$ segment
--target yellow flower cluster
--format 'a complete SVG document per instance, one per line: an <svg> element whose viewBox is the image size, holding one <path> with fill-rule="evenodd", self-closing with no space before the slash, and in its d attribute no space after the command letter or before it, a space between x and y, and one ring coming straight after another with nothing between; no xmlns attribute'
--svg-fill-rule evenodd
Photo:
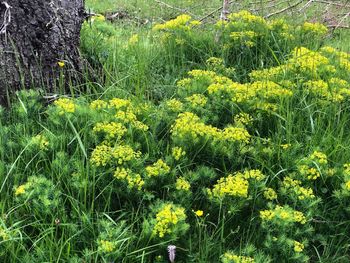
<svg viewBox="0 0 350 263"><path fill-rule="evenodd" d="M304 47L299 47L301 48L295 48L293 52L292 53L292 58L288 61L287 66L287 68L296 69L298 69L303 72L309 72L315 74L320 66L329 65L329 61L326 57L315 51L312 51Z"/></svg>
<svg viewBox="0 0 350 263"><path fill-rule="evenodd" d="M270 188L266 188L263 193L264 198L268 200L273 200L277 199L277 194L274 189Z"/></svg>
<svg viewBox="0 0 350 263"><path fill-rule="evenodd" d="M232 82L228 84L224 84L214 83L209 86L207 90L210 95L223 96L221 95L226 94L233 102L242 103L247 102L251 103L255 101L260 102L265 101L269 99L274 99L280 97L289 97L293 95L292 91L281 86L271 81L256 81L256 82L245 84L243 84Z"/></svg>
<svg viewBox="0 0 350 263"><path fill-rule="evenodd" d="M138 121L136 116L132 111L131 109L128 109L124 111L121 110L117 111L116 115L115 116L117 119L125 123L129 123L134 127L137 129L144 131L146 131L150 128L148 126L140 121Z"/></svg>
<svg viewBox="0 0 350 263"><path fill-rule="evenodd" d="M274 221L279 224L282 223L293 223L297 222L303 224L307 223L306 222L306 218L302 212L294 210L287 206L281 206L277 205L274 209L270 210L264 210L260 211L260 218L264 221Z"/></svg>
<svg viewBox="0 0 350 263"><path fill-rule="evenodd" d="M318 23L314 23L306 22L302 25L301 29L304 33L308 33L309 32L319 35L325 35L328 31L327 27L325 25Z"/></svg>
<svg viewBox="0 0 350 263"><path fill-rule="evenodd" d="M103 144L97 146L96 147L93 151L90 159L91 163L97 167L100 166L105 166L108 164L110 164L113 159L115 160L117 164L121 165L125 163L138 158L141 156L141 152L136 152L128 145L119 145L115 147L113 147Z"/></svg>
<svg viewBox="0 0 350 263"><path fill-rule="evenodd" d="M247 30L249 31L233 32L231 32L230 36L234 41L238 41L240 43L238 44L242 44L248 47L253 47L257 44L255 42L258 35L256 32Z"/></svg>
<svg viewBox="0 0 350 263"><path fill-rule="evenodd" d="M104 240L100 240L98 243L98 250L102 252L103 253L109 253L113 252L116 248L115 244L112 242Z"/></svg>
<svg viewBox="0 0 350 263"><path fill-rule="evenodd" d="M186 152L180 147L173 147L172 150L172 154L173 158L177 161L181 159L182 157L186 155Z"/></svg>
<svg viewBox="0 0 350 263"><path fill-rule="evenodd" d="M291 144L281 144L280 147L284 150L285 150L291 147Z"/></svg>
<svg viewBox="0 0 350 263"><path fill-rule="evenodd" d="M191 27L200 25L200 21L194 20L191 21L191 16L190 16L186 14L181 14L183 15L180 15L174 19L168 21L162 24L158 24L153 27L153 30L190 30Z"/></svg>
<svg viewBox="0 0 350 263"><path fill-rule="evenodd" d="M201 94L193 94L192 96L185 98L186 101L190 103L193 108L202 107L204 107L206 104L208 99L207 98L207 97Z"/></svg>
<svg viewBox="0 0 350 263"><path fill-rule="evenodd" d="M320 164L326 164L328 163L327 159L327 155L319 151L315 151L310 155L310 159Z"/></svg>
<svg viewBox="0 0 350 263"><path fill-rule="evenodd" d="M253 170L246 170L242 173L239 172L234 175L241 175L246 179L253 179L257 181L261 181L265 179L266 177L260 170L256 169L251 169Z"/></svg>
<svg viewBox="0 0 350 263"><path fill-rule="evenodd" d="M246 126L250 125L253 121L253 117L247 113L240 113L234 116L234 123L237 125L241 125Z"/></svg>
<svg viewBox="0 0 350 263"><path fill-rule="evenodd" d="M210 198L212 198L221 200L228 196L234 197L238 197L247 198L248 196L248 190L249 184L248 180L241 174L239 173L235 175L229 175L226 177L221 177L213 187L213 189L207 189L208 194Z"/></svg>
<svg viewBox="0 0 350 263"><path fill-rule="evenodd" d="M112 157L116 160L119 165L121 165L127 162L131 161L135 159L140 158L141 154L141 152L136 152L128 145L119 145L115 147L114 147L111 153Z"/></svg>
<svg viewBox="0 0 350 263"><path fill-rule="evenodd" d="M350 191L350 181L349 179L346 183L345 181L345 189L349 191Z"/></svg>
<svg viewBox="0 0 350 263"><path fill-rule="evenodd" d="M174 112L181 112L183 109L183 103L180 101L176 99L171 99L167 101L166 100L166 104L169 109Z"/></svg>
<svg viewBox="0 0 350 263"><path fill-rule="evenodd" d="M157 162L150 166L147 166L146 169L146 173L148 177L153 177L165 175L169 173L170 171L170 167L161 159L160 158Z"/></svg>
<svg viewBox="0 0 350 263"><path fill-rule="evenodd" d="M291 57L287 60L285 64L279 66L266 69L252 71L249 75L252 79L259 80L273 80L280 76L282 80L284 76L288 73L293 74L297 74L301 73L306 74L310 74L313 76L317 76L318 72L322 70L329 73L333 73L337 70L334 66L329 64L329 59L324 56L320 52L312 51L304 47L300 47L294 49L291 54Z"/></svg>
<svg viewBox="0 0 350 263"><path fill-rule="evenodd" d="M130 169L121 167L123 168L118 167L115 172L114 175L114 177L122 181L125 181L130 189L137 188L135 189L141 190L143 186L145 183L144 181L139 174L133 173Z"/></svg>
<svg viewBox="0 0 350 263"><path fill-rule="evenodd" d="M131 105L131 101L126 99L116 98L112 98L114 99L109 100L108 105L108 107L113 109L118 110L124 108L124 109L130 107Z"/></svg>
<svg viewBox="0 0 350 263"><path fill-rule="evenodd" d="M5 241L9 239L10 237L7 230L3 228L0 226L0 238L3 240L0 240L1 241Z"/></svg>
<svg viewBox="0 0 350 263"><path fill-rule="evenodd" d="M238 142L249 143L250 135L246 129L238 127L228 127L222 130L219 129L210 125L207 125L201 121L199 117L193 113L189 112L183 112L185 113L180 113L172 126L172 135L178 138L182 138L189 137L195 141L196 141L200 138L210 138L214 140L226 142Z"/></svg>
<svg viewBox="0 0 350 263"><path fill-rule="evenodd" d="M26 189L30 187L31 186L27 183L28 184L24 184L19 186L15 189L15 194L16 196L24 194L26 191Z"/></svg>
<svg viewBox="0 0 350 263"><path fill-rule="evenodd" d="M112 159L112 152L113 148L107 145L103 144L96 146L96 147L93 151L90 159L91 163L97 167L101 166L105 166L110 163L110 162Z"/></svg>
<svg viewBox="0 0 350 263"><path fill-rule="evenodd" d="M250 257L237 255L232 252L227 252L221 256L221 262L224 263L253 263L255 262L254 258Z"/></svg>
<svg viewBox="0 0 350 263"><path fill-rule="evenodd" d="M59 115L63 115L66 113L74 113L76 109L76 106L72 99L64 98L60 98L54 102L54 105L57 107Z"/></svg>
<svg viewBox="0 0 350 263"><path fill-rule="evenodd" d="M171 204L165 204L159 211L156 215L156 223L153 229L153 235L157 235L161 238L162 238L167 234L171 234L174 229L178 223L184 223L186 219L185 209L181 207Z"/></svg>
<svg viewBox="0 0 350 263"><path fill-rule="evenodd" d="M349 90L345 88L339 89L331 89L329 85L325 81L321 80L317 80L315 81L309 81L304 84L304 87L313 94L322 98L329 101L336 102L340 102L344 101L344 95L349 97Z"/></svg>
<svg viewBox="0 0 350 263"><path fill-rule="evenodd" d="M40 150L47 150L48 148L49 142L45 136L40 134L38 135L37 135L33 137L32 136L31 143L34 145L38 146Z"/></svg>
<svg viewBox="0 0 350 263"><path fill-rule="evenodd" d="M235 24L239 22L244 22L245 24L249 24L262 25L263 27L267 26L267 22L266 21L263 17L254 15L248 11L244 10L241 11L236 13L233 13L228 16L228 17L231 22L231 23Z"/></svg>
<svg viewBox="0 0 350 263"><path fill-rule="evenodd" d="M101 100L97 99L99 100L95 100L90 103L89 107L94 110L99 110L104 109L108 107L108 103L105 101Z"/></svg>
<svg viewBox="0 0 350 263"><path fill-rule="evenodd" d="M294 251L298 253L302 252L304 249L304 245L301 243L297 241L294 241Z"/></svg>
<svg viewBox="0 0 350 263"><path fill-rule="evenodd" d="M117 122L101 122L103 123L98 123L94 126L93 131L94 132L96 133L101 132L106 134L107 135L107 139L121 138L126 132L127 131L126 127L122 124Z"/></svg>
<svg viewBox="0 0 350 263"><path fill-rule="evenodd" d="M224 128L220 133L220 129L219 131L217 135L216 135L214 139L217 139L221 141L232 142L240 142L249 143L251 137L247 130L245 128L237 127L226 127L228 128Z"/></svg>
<svg viewBox="0 0 350 263"><path fill-rule="evenodd" d="M309 167L308 165L299 165L298 168L299 171L301 175L302 175L308 179L310 180L314 180L318 179L321 175L318 169L313 167Z"/></svg>
<svg viewBox="0 0 350 263"><path fill-rule="evenodd" d="M289 177L285 177L283 181L282 185L288 192L288 193L292 192L296 195L299 200L311 199L315 198L315 196L312 189L310 188L306 188L301 186L301 181L297 180L295 180Z"/></svg>
<svg viewBox="0 0 350 263"><path fill-rule="evenodd" d="M176 180L175 186L177 190L189 191L191 186L190 184L185 178L181 177Z"/></svg>

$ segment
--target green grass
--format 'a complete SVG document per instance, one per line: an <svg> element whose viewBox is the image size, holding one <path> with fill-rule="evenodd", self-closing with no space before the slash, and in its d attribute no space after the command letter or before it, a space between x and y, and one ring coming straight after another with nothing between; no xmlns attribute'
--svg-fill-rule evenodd
<svg viewBox="0 0 350 263"><path fill-rule="evenodd" d="M249 257L259 262L349 262L349 201L350 193L349 108L349 54L340 52L349 50L347 31L339 30L333 34L325 33L319 24L314 30L303 29L301 21L290 21L287 13L286 22L274 24L248 14L233 19L225 29L214 25L218 12L200 25L195 24L189 28L191 21L156 31L152 27L179 15L179 11L147 1L90 1L86 3L93 11L107 15L125 9L131 16L123 21L87 21L82 30L81 51L93 69L85 73L85 82L79 86L72 86L54 102L44 102L39 91L22 91L12 98L11 108L0 110L0 262L168 262L167 245L177 245L176 262L242 262ZM166 1L170 5L189 10L197 19L220 7L221 1ZM324 46L339 48L331 51Z"/></svg>

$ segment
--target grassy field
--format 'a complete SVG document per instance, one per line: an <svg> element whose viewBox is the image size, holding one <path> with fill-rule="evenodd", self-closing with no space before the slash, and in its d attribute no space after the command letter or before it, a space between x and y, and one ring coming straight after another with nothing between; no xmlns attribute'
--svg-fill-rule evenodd
<svg viewBox="0 0 350 263"><path fill-rule="evenodd" d="M349 262L350 198L350 75L349 32L345 29L330 30L321 23L320 4L301 10L297 16L291 11L265 19L261 17L286 7L286 3L266 9L271 1L258 1L253 5L235 4L227 22L218 20L221 1L161 1L87 0L85 5L96 15L84 23L82 31L81 52L88 64L82 85L71 85L66 93L60 86L61 94L53 101L43 101L41 92L32 90L17 92L10 109L0 110L0 262L220 262L225 263L262 262ZM241 9L260 9L254 14ZM176 246L175 261L171 251ZM120 19L110 18L121 13Z"/></svg>

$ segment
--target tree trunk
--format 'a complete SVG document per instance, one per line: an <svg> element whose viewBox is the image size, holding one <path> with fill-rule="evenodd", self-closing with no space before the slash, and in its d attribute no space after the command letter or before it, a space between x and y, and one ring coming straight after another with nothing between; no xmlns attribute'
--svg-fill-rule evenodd
<svg viewBox="0 0 350 263"><path fill-rule="evenodd" d="M0 98L4 98L9 92L20 88L37 87L51 89L63 75L74 78L81 69L81 63L78 49L80 41L80 31L82 23L84 19L84 0L0 0Z"/></svg>

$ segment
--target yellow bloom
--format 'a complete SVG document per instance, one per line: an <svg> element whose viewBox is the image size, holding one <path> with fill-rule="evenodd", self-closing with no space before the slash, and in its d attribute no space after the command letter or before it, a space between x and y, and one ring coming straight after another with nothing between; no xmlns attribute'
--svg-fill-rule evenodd
<svg viewBox="0 0 350 263"><path fill-rule="evenodd" d="M99 250L105 253L110 253L114 251L116 247L115 244L109 241L104 240L100 240L102 241L99 241Z"/></svg>
<svg viewBox="0 0 350 263"><path fill-rule="evenodd" d="M185 178L181 177L177 179L176 182L175 186L177 190L180 190L189 191L191 186L190 184Z"/></svg>
<svg viewBox="0 0 350 263"><path fill-rule="evenodd" d="M266 188L263 194L265 198L265 199L270 200L278 199L277 198L277 194L274 189L270 188Z"/></svg>
<svg viewBox="0 0 350 263"><path fill-rule="evenodd" d="M302 252L304 248L304 245L301 243L297 241L294 241L294 251L298 253Z"/></svg>
<svg viewBox="0 0 350 263"><path fill-rule="evenodd" d="M34 145L38 146L40 150L47 150L48 148L49 142L45 136L40 134L35 136L31 139L31 143Z"/></svg>
<svg viewBox="0 0 350 263"><path fill-rule="evenodd" d="M248 196L248 189L249 185L248 180L244 178L245 177L241 174L240 174L233 175L228 175L227 177L223 177L219 179L212 189L207 189L210 198L219 199L223 199L228 196L234 197L238 197L247 198Z"/></svg>
<svg viewBox="0 0 350 263"><path fill-rule="evenodd" d="M57 63L60 68L63 68L65 66L65 62L64 61L61 61L57 62Z"/></svg>
<svg viewBox="0 0 350 263"><path fill-rule="evenodd" d="M202 210L198 210L193 213L197 214L195 215L199 217L203 216L204 212Z"/></svg>
<svg viewBox="0 0 350 263"><path fill-rule="evenodd" d="M186 219L185 209L179 206L171 204L166 204L162 207L160 209L156 215L156 223L153 229L153 235L157 235L161 238L162 238L167 234L171 234L173 230L179 222L180 223L184 223Z"/></svg>
<svg viewBox="0 0 350 263"><path fill-rule="evenodd" d="M172 154L173 158L177 161L181 159L180 158L186 155L186 152L180 147L173 147L172 150Z"/></svg>
<svg viewBox="0 0 350 263"><path fill-rule="evenodd" d="M345 183L346 190L349 190L350 192L350 180Z"/></svg>
<svg viewBox="0 0 350 263"><path fill-rule="evenodd" d="M26 191L26 185L22 185L18 186L15 190L15 195L17 196L25 193Z"/></svg>
<svg viewBox="0 0 350 263"><path fill-rule="evenodd" d="M160 158L157 162L150 166L147 166L146 169L147 176L151 177L155 176L159 176L167 174L170 172L170 167L161 159Z"/></svg>
<svg viewBox="0 0 350 263"><path fill-rule="evenodd" d="M54 102L54 105L58 108L59 112L58 110L59 115L62 115L66 113L74 113L76 108L76 106L73 101L73 100L66 98L60 98Z"/></svg>

